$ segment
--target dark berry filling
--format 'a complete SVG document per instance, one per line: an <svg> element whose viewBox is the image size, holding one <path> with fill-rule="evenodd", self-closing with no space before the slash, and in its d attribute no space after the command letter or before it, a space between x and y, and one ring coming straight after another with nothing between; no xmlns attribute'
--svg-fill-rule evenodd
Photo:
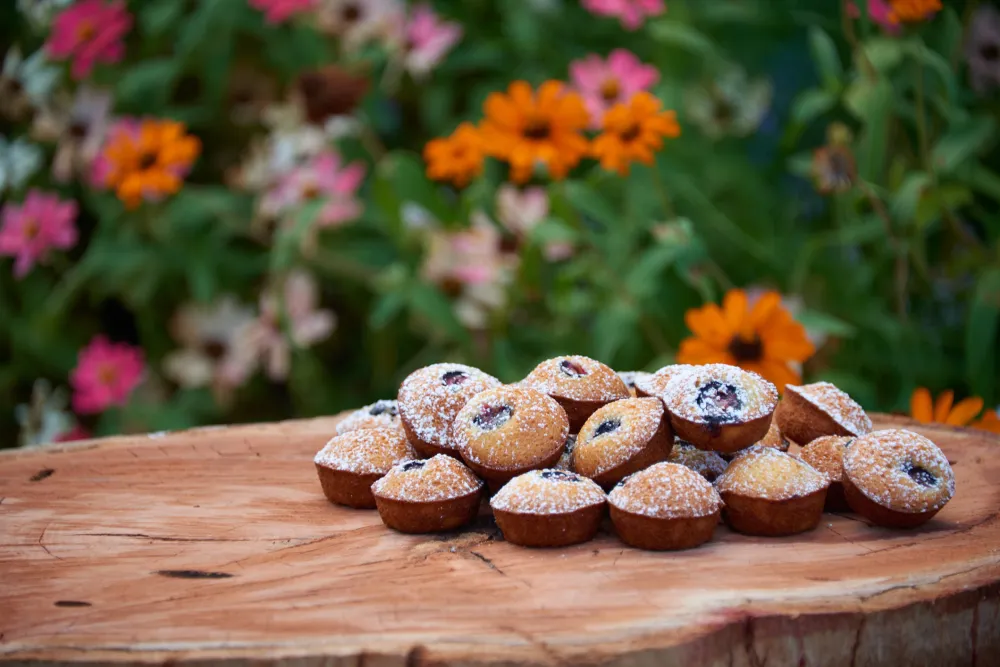
<svg viewBox="0 0 1000 667"><path fill-rule="evenodd" d="M449 386L460 385L470 378L466 372L459 370L455 370L444 373L441 377L441 379L444 385Z"/></svg>
<svg viewBox="0 0 1000 667"><path fill-rule="evenodd" d="M706 420L709 424L722 423L735 420L735 416L727 414L739 410L744 406L734 385L721 382L717 380L712 380L699 388L696 403L704 413L708 413Z"/></svg>
<svg viewBox="0 0 1000 667"><path fill-rule="evenodd" d="M621 425L621 420L617 418L605 420L599 424L594 433L595 438L615 431L619 429Z"/></svg>
<svg viewBox="0 0 1000 667"><path fill-rule="evenodd" d="M919 466L907 465L906 470L905 471L912 480L921 486L928 487L934 487L937 483L937 477L933 474L924 468Z"/></svg>
<svg viewBox="0 0 1000 667"><path fill-rule="evenodd" d="M379 401L370 408L369 413L372 416L376 416L387 413L392 417L397 416L397 406L395 403L387 401Z"/></svg>
<svg viewBox="0 0 1000 667"><path fill-rule="evenodd" d="M574 473L561 470L546 470L541 473L542 479L551 480L571 482L580 482L580 477Z"/></svg>
<svg viewBox="0 0 1000 667"><path fill-rule="evenodd" d="M507 405L496 406L487 404L481 407L479 413L473 417L473 423L482 430L493 430L500 427L509 420L513 413L513 408Z"/></svg>
<svg viewBox="0 0 1000 667"><path fill-rule="evenodd" d="M711 483L715 481L718 477L718 473L713 470L708 470L703 475L706 480Z"/></svg>
<svg viewBox="0 0 1000 667"><path fill-rule="evenodd" d="M407 472L412 470L419 469L423 468L426 464L426 462L421 460L414 460L406 462L402 465L402 471Z"/></svg>
<svg viewBox="0 0 1000 667"><path fill-rule="evenodd" d="M587 375L587 371L580 365L570 360L564 359L559 364L560 371L564 374L570 377L581 377Z"/></svg>

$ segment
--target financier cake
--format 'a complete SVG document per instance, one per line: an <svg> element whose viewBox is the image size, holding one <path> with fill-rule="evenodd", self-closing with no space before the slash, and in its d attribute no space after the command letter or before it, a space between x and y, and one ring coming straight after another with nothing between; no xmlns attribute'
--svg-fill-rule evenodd
<svg viewBox="0 0 1000 667"><path fill-rule="evenodd" d="M709 540L719 519L722 502L714 487L701 475L685 466L666 462L661 462L627 477L610 492L609 499L611 519L617 533L625 543L638 548L654 550L671 550L692 548Z"/></svg>
<svg viewBox="0 0 1000 667"><path fill-rule="evenodd" d="M520 382L520 386L533 388L552 397L563 407L569 420L570 432L577 433L592 413L605 404L631 396L628 388L617 373L603 363L584 356L574 355L553 358L540 363Z"/></svg>
<svg viewBox="0 0 1000 667"><path fill-rule="evenodd" d="M803 461L777 449L757 446L732 461L723 475L717 479L715 485L725 505L723 515L730 527L739 532L753 535L770 536L790 535L813 529L820 521L829 484L828 478Z"/></svg>
<svg viewBox="0 0 1000 667"><path fill-rule="evenodd" d="M642 371L621 371L617 373L625 384L633 398L637 396L635 384L637 380L641 381L652 376L652 374Z"/></svg>
<svg viewBox="0 0 1000 667"><path fill-rule="evenodd" d="M549 469L531 471L514 478L492 497L490 504L497 524L508 542L526 547L558 547L581 543L592 539L598 531L606 505L606 496L602 489L591 480L569 471Z"/></svg>
<svg viewBox="0 0 1000 667"><path fill-rule="evenodd" d="M555 400L536 390L522 387L504 386L487 390L476 395L460 410L454 421L454 440L462 458L470 468L496 488L518 475L531 470L551 467L561 458L569 433L569 423L565 412Z"/></svg>
<svg viewBox="0 0 1000 667"><path fill-rule="evenodd" d="M452 437L452 425L455 417L469 399L481 392L502 385L497 379L475 368L461 364L439 363L419 369L410 374L401 384L398 394L398 405L399 415L406 434L417 453L426 458L441 453L458 457Z"/></svg>
<svg viewBox="0 0 1000 667"><path fill-rule="evenodd" d="M671 450L673 437L668 418L662 402L656 398L632 398L612 402L595 411L579 431L573 457L573 470L592 479L606 489L610 489L624 477L658 462L666 460Z"/></svg>
<svg viewBox="0 0 1000 667"><path fill-rule="evenodd" d="M768 431L762 439L750 447L758 445L760 446L776 448L786 453L790 447L790 442L781 434L780 430L773 419ZM734 458L749 450L750 448L746 448L733 453L728 453L723 456L728 460Z"/></svg>
<svg viewBox="0 0 1000 667"><path fill-rule="evenodd" d="M381 427L387 427L402 430L402 426L398 415L397 400L380 400L357 410L338 422L336 429L338 435L354 430Z"/></svg>
<svg viewBox="0 0 1000 667"><path fill-rule="evenodd" d="M717 452L698 449L689 443L679 440L674 443L668 458L668 462L686 466L704 477L710 483L715 481L727 468L728 462Z"/></svg>
<svg viewBox="0 0 1000 667"><path fill-rule="evenodd" d="M660 397L665 391L667 386L671 380L679 374L691 369L696 366L684 364L675 364L665 366L656 371L655 373L636 378L634 382L637 397Z"/></svg>
<svg viewBox="0 0 1000 667"><path fill-rule="evenodd" d="M372 490L380 517L387 526L401 532L410 533L425 533L451 530L469 523L478 515L484 484L465 466L453 457L439 454L429 459L407 461L393 467L388 473L373 484Z"/></svg>
<svg viewBox="0 0 1000 667"><path fill-rule="evenodd" d="M767 435L773 412L778 400L778 392L774 385L755 373L725 364L709 364L692 368L673 376L661 397L670 415L671 425L676 436L701 448L727 453L732 453L756 443Z"/></svg>
<svg viewBox="0 0 1000 667"><path fill-rule="evenodd" d="M786 384L784 396L776 408L774 418L783 434L803 447L816 438L828 435L843 436L861 436L872 432L872 422L862 407L847 394L829 382L819 382L800 386Z"/></svg>
<svg viewBox="0 0 1000 667"><path fill-rule="evenodd" d="M955 476L946 456L932 441L916 433L901 429L890 429L872 433L854 440L845 452L843 462L843 482L846 499L852 509L877 525L899 528L913 528L930 520L952 497L955 491Z"/></svg>
<svg viewBox="0 0 1000 667"><path fill-rule="evenodd" d="M314 462L324 494L331 502L356 508L370 509L376 506L371 490L372 484L384 475L397 463L417 457L399 428L376 427L351 431L334 437L315 455Z"/></svg>
<svg viewBox="0 0 1000 667"><path fill-rule="evenodd" d="M801 459L829 478L830 484L825 503L825 510L829 512L844 512L850 509L844 496L843 479L843 458L847 448L855 438L844 436L823 436L814 440L801 450Z"/></svg>

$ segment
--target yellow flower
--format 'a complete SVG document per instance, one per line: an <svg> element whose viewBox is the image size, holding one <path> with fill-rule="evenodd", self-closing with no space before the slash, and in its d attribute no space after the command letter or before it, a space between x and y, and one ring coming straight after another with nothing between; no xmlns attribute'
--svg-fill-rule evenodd
<svg viewBox="0 0 1000 667"><path fill-rule="evenodd" d="M116 190L117 197L124 202L127 208L135 208L143 199L154 200L177 192L183 184L183 180L200 151L200 140L187 134L182 123L166 120L147 119L137 123L124 122L113 131L102 153L107 167L105 183Z"/></svg>
<svg viewBox="0 0 1000 667"><path fill-rule="evenodd" d="M557 81L546 81L535 92L526 81L514 81L505 93L494 92L489 95L484 105L485 117L480 128L487 154L509 163L511 168L511 180L522 183L528 181L537 162L545 163L552 179L562 179L587 154L589 143L582 133L589 124L589 117L582 98Z"/></svg>
<svg viewBox="0 0 1000 667"><path fill-rule="evenodd" d="M450 181L457 187L464 187L471 179L482 173L484 157L482 138L477 128L470 123L466 122L459 125L449 137L433 139L427 143L424 149L424 158L427 163L427 174L429 178L441 181Z"/></svg>
<svg viewBox="0 0 1000 667"><path fill-rule="evenodd" d="M940 423L955 426L971 426L978 429L1000 433L1000 418L994 410L987 410L978 421L973 421L985 405L981 397L968 397L954 404L954 392L950 390L944 391L934 401L928 388L918 387L911 396L910 405L910 416L921 423Z"/></svg>
<svg viewBox="0 0 1000 667"><path fill-rule="evenodd" d="M655 151L663 147L663 137L677 138L681 133L674 111L661 111L661 102L649 92L641 91L632 96L627 102L617 104L606 112L603 119L603 132L593 141L592 154L599 159L603 169L617 172L623 176L628 174L630 163L634 161L649 165L653 164Z"/></svg>
<svg viewBox="0 0 1000 667"><path fill-rule="evenodd" d="M758 373L773 383L782 391L786 385L800 382L800 373L790 364L803 362L814 354L815 348L808 338L803 326L795 320L782 304L780 295L774 291L765 292L751 308L744 290L734 289L726 293L721 309L716 303L689 310L685 315L685 323L694 335L682 341L677 356L677 363L695 364L722 363L738 366Z"/></svg>

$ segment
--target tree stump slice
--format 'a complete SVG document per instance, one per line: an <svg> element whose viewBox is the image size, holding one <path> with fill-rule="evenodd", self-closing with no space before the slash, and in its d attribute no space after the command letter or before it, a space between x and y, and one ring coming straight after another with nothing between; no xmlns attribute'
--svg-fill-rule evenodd
<svg viewBox="0 0 1000 667"><path fill-rule="evenodd" d="M566 549L530 550L506 544L484 510L479 523L466 531L437 536L405 536L383 527L376 512L338 508L324 500L311 459L332 433L338 417L90 441L54 449L0 452L0 661L42 663L346 666L511 665L729 666L800 665L966 665L996 667L1000 659L1000 436L877 415L877 427L904 426L925 434L945 450L957 475L957 494L932 522L914 531L873 528L853 514L826 515L816 531L775 540L742 536L720 526L712 542L684 553L654 553L627 548L606 530L593 542Z"/></svg>

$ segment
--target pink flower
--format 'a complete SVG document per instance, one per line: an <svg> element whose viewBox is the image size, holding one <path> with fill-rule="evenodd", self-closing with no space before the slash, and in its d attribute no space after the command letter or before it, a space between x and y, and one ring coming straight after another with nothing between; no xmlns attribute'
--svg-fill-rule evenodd
<svg viewBox="0 0 1000 667"><path fill-rule="evenodd" d="M82 79L89 75L95 63L115 63L122 59L125 52L123 38L132 26L132 17L121 0L79 0L65 9L54 19L50 36L45 46L49 55L56 59L72 59L71 74L76 79Z"/></svg>
<svg viewBox="0 0 1000 667"><path fill-rule="evenodd" d="M365 175L364 165L358 161L344 166L339 154L331 150L319 154L306 164L293 169L281 178L273 189L265 194L260 206L267 215L282 215L320 197L327 199L318 213L317 224L321 227L337 226L358 217L363 210L361 202L354 197Z"/></svg>
<svg viewBox="0 0 1000 667"><path fill-rule="evenodd" d="M623 49L616 49L610 53L606 61L596 54L592 54L583 59L573 61L569 68L573 85L583 98L591 117L592 127L596 129L600 127L605 113L614 104L626 102L637 92L648 89L659 80L659 73L655 67L644 64L632 53Z"/></svg>
<svg viewBox="0 0 1000 667"><path fill-rule="evenodd" d="M259 318L247 328L238 344L237 355L245 359L263 359L268 376L275 381L287 379L290 370L292 345L298 348L309 347L327 338L336 326L336 316L331 310L318 309L319 293L315 280L307 273L298 270L292 272L284 282L280 298L272 289L261 295Z"/></svg>
<svg viewBox="0 0 1000 667"><path fill-rule="evenodd" d="M71 373L70 380L74 393L72 400L74 410L79 414L100 413L110 407L125 405L142 378L145 366L144 355L141 349L124 343L111 343L103 336L96 336L79 354L77 367Z"/></svg>
<svg viewBox="0 0 1000 667"><path fill-rule="evenodd" d="M888 0L867 0L868 12L870 20L877 24L886 32L894 34L899 33L902 28L894 17L892 6ZM849 13L856 18L860 15L856 4L852 3L849 7Z"/></svg>
<svg viewBox="0 0 1000 667"><path fill-rule="evenodd" d="M90 431L78 424L73 426L67 431L61 433L54 438L52 442L57 443L62 443L71 442L89 439L93 437Z"/></svg>
<svg viewBox="0 0 1000 667"><path fill-rule="evenodd" d="M260 11L264 12L266 21L272 24L279 24L287 20L296 13L302 12L311 9L315 4L314 0L249 0L249 4Z"/></svg>
<svg viewBox="0 0 1000 667"><path fill-rule="evenodd" d="M68 249L77 242L77 230L74 224L79 210L75 201L63 201L53 194L47 194L34 189L29 191L22 205L7 203L0 214L0 254L15 257L14 276L22 279L36 262L43 264L51 248Z"/></svg>
<svg viewBox="0 0 1000 667"><path fill-rule="evenodd" d="M656 16L665 12L666 8L663 0L582 0L582 5L593 14L608 16L617 16L625 28L629 30L635 30L640 27L647 17Z"/></svg>
<svg viewBox="0 0 1000 667"><path fill-rule="evenodd" d="M536 186L520 189L510 184L502 184L497 192L496 201L497 216L502 226L515 235L519 241L524 242L538 225L549 215L550 203L546 188ZM560 240L553 240L545 243L542 250L549 261L559 261L567 258L573 254L573 244Z"/></svg>
<svg viewBox="0 0 1000 667"><path fill-rule="evenodd" d="M422 4L414 7L405 27L406 50L405 65L410 72L418 76L427 74L434 68L462 37L463 31L460 24L441 20L429 5Z"/></svg>

